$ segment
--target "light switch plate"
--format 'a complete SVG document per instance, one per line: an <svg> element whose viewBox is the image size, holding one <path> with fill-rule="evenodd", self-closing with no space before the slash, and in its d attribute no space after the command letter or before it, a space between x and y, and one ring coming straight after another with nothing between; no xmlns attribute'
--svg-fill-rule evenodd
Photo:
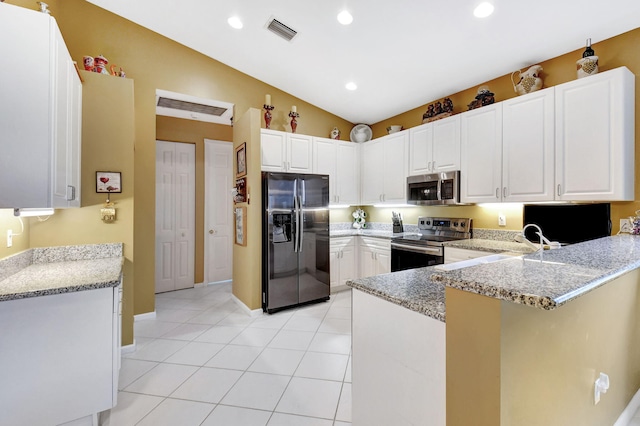
<svg viewBox="0 0 640 426"><path fill-rule="evenodd" d="M6 247L8 248L12 247L13 232L10 228L8 231L7 229L7 242Z"/></svg>

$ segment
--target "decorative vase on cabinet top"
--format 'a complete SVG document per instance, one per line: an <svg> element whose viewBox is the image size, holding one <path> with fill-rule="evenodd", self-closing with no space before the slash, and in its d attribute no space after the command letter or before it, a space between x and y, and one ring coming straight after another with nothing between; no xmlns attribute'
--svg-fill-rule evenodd
<svg viewBox="0 0 640 426"><path fill-rule="evenodd" d="M527 94L541 89L543 85L543 81L540 75L543 70L540 65L534 65L524 72L516 71L512 73L511 78L514 90L519 95ZM517 77L518 82L514 81L514 76L517 72Z"/></svg>

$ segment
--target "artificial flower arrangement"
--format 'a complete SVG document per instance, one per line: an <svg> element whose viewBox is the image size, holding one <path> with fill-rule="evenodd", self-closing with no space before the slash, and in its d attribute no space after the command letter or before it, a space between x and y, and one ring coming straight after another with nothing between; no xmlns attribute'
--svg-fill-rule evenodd
<svg viewBox="0 0 640 426"><path fill-rule="evenodd" d="M364 228L366 227L366 212L360 208L358 208L352 213L353 219L354 217L353 227L357 229Z"/></svg>

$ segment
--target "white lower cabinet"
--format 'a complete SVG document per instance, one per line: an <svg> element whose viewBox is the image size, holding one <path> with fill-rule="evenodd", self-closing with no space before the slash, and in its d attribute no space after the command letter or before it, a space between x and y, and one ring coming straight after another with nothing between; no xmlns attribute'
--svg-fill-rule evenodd
<svg viewBox="0 0 640 426"><path fill-rule="evenodd" d="M103 288L0 302L0 322L3 326L3 331L0 335L0 364L3 368L0 396L0 425L52 426L93 415L116 406L120 360L120 287Z"/></svg>
<svg viewBox="0 0 640 426"><path fill-rule="evenodd" d="M353 353L352 366L352 419L353 425L385 426L390 425L415 425L446 426L446 330L445 323L358 290L352 290L352 349Z"/></svg>
<svg viewBox="0 0 640 426"><path fill-rule="evenodd" d="M359 269L359 278L383 274L391 272L391 253L390 240L367 237L359 237L358 249Z"/></svg>
<svg viewBox="0 0 640 426"><path fill-rule="evenodd" d="M331 292L348 289L346 282L357 278L356 237L340 237L338 238L331 238L330 245L330 270L331 268L330 280Z"/></svg>
<svg viewBox="0 0 640 426"><path fill-rule="evenodd" d="M444 263L446 264L486 256L493 255L497 253L477 250L462 249L458 248L450 247L444 247Z"/></svg>

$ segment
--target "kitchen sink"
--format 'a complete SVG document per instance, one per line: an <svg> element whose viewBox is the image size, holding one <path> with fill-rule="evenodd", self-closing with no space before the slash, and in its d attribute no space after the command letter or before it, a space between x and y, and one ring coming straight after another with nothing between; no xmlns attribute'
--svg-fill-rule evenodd
<svg viewBox="0 0 640 426"><path fill-rule="evenodd" d="M469 267L484 264L492 263L505 260L512 259L520 259L522 256L515 256L500 254L493 255L489 255L452 263L447 264L443 264L435 266L435 269L443 271L450 271Z"/></svg>

